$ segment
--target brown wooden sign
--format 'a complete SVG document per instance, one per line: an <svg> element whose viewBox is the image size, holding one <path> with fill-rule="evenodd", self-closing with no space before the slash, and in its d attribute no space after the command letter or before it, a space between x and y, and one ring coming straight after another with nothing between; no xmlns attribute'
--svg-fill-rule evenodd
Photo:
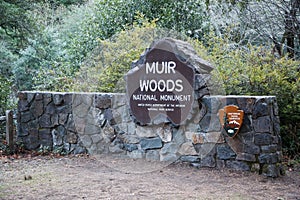
<svg viewBox="0 0 300 200"><path fill-rule="evenodd" d="M128 72L126 76L127 85L126 90L127 97L132 115L138 123L143 124L159 123L170 122L177 125L181 124L188 116L191 110L194 99L194 82L195 70L179 59L181 55L177 55L172 51L174 46L170 41L162 40L154 45L144 56L138 65Z"/></svg>
<svg viewBox="0 0 300 200"><path fill-rule="evenodd" d="M225 106L224 108L219 110L219 118L223 128L226 133L229 137L235 137L238 133L242 125L243 121L244 114L243 110L238 110L238 107L234 105L228 105L230 106Z"/></svg>

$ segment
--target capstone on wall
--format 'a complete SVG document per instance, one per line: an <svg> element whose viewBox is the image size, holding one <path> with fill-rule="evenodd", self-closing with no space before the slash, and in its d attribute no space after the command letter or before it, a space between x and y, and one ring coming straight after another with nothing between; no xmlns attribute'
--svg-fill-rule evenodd
<svg viewBox="0 0 300 200"><path fill-rule="evenodd" d="M41 148L47 148L57 152L62 152L76 154L84 153L95 154L109 154L120 155L131 158L141 158L151 161L162 161L171 162L176 161L187 162L196 167L227 168L249 171L256 171L267 176L276 177L280 175L282 154L278 109L275 97L267 96L206 96L194 102L191 114L183 125L175 126L170 123L141 126L133 121L130 115L125 94L89 93L26 92L25 92L19 92L18 113L18 128L17 135L18 141L23 143L27 149L34 150ZM227 105L235 105L244 111L244 120L241 129L236 137L232 138L223 133L217 111Z"/></svg>

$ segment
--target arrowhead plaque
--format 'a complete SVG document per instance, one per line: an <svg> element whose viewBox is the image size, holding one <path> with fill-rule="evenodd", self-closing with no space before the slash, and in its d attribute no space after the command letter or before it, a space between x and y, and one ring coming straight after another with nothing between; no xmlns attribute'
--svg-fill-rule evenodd
<svg viewBox="0 0 300 200"><path fill-rule="evenodd" d="M234 137L237 135L242 125L243 121L244 114L243 110L238 110L238 107L234 105L228 105L230 106L225 106L224 108L219 110L219 118L221 123L224 130L228 136L233 138Z"/></svg>

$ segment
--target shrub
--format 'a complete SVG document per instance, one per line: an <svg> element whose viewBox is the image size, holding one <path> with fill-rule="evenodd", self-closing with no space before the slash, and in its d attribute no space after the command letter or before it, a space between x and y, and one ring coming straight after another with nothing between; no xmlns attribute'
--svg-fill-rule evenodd
<svg viewBox="0 0 300 200"><path fill-rule="evenodd" d="M11 82L6 78L1 75L0 76L0 108L0 116L5 114L5 110L9 109L10 105L8 104L10 103L9 98L11 91L10 93Z"/></svg>
<svg viewBox="0 0 300 200"><path fill-rule="evenodd" d="M71 87L72 90L87 92L125 92L124 76L130 69L133 61L139 59L141 55L149 46L156 39L168 36L171 36L175 38L185 37L173 31L156 28L155 20L149 23L140 16L141 25L135 24L132 29L127 29L106 40L99 40L99 46L94 50L92 54L83 64L78 72L75 80Z"/></svg>

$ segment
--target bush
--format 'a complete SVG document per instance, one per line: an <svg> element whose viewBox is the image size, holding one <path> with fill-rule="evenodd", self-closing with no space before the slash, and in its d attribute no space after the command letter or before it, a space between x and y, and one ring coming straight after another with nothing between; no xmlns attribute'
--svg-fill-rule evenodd
<svg viewBox="0 0 300 200"><path fill-rule="evenodd" d="M9 80L1 75L0 76L0 108L0 116L3 115L5 115L5 111L10 108L10 103L9 99L11 91L10 93L10 90L11 84Z"/></svg>
<svg viewBox="0 0 300 200"><path fill-rule="evenodd" d="M111 38L106 40L99 40L99 46L94 50L92 54L83 64L77 74L76 78L71 86L71 90L87 92L125 92L125 87L124 76L130 69L133 61L139 59L141 55L149 46L156 39L168 36L171 36L175 38L186 37L174 32L157 28L154 21L149 23L140 16L140 21L143 21L141 25L135 24L133 28L122 31Z"/></svg>
<svg viewBox="0 0 300 200"><path fill-rule="evenodd" d="M15 60L16 58L15 56L9 48L9 45L5 42L0 39L0 90L0 116L5 114L5 110L10 109L12 102L10 96L12 96L11 85L12 87L12 80L11 82L12 76L12 72L11 67L12 69L12 64ZM0 29L0 33L1 35L1 31Z"/></svg>
<svg viewBox="0 0 300 200"><path fill-rule="evenodd" d="M119 32L124 31L129 27L133 28L134 24L142 25L146 19L150 22L155 20L158 27L164 28L184 33L196 38L201 38L208 29L209 25L208 21L209 21L205 11L205 4L199 0L178 1L168 0L161 1L153 0L142 1L130 0L97 0L92 3L87 4L86 7L80 7L74 10L72 14L64 19L64 28L66 31L61 35L65 35L66 50L69 58L69 67L75 68L79 68L84 60L89 56L90 52L99 46L98 40L104 40L110 38Z"/></svg>

